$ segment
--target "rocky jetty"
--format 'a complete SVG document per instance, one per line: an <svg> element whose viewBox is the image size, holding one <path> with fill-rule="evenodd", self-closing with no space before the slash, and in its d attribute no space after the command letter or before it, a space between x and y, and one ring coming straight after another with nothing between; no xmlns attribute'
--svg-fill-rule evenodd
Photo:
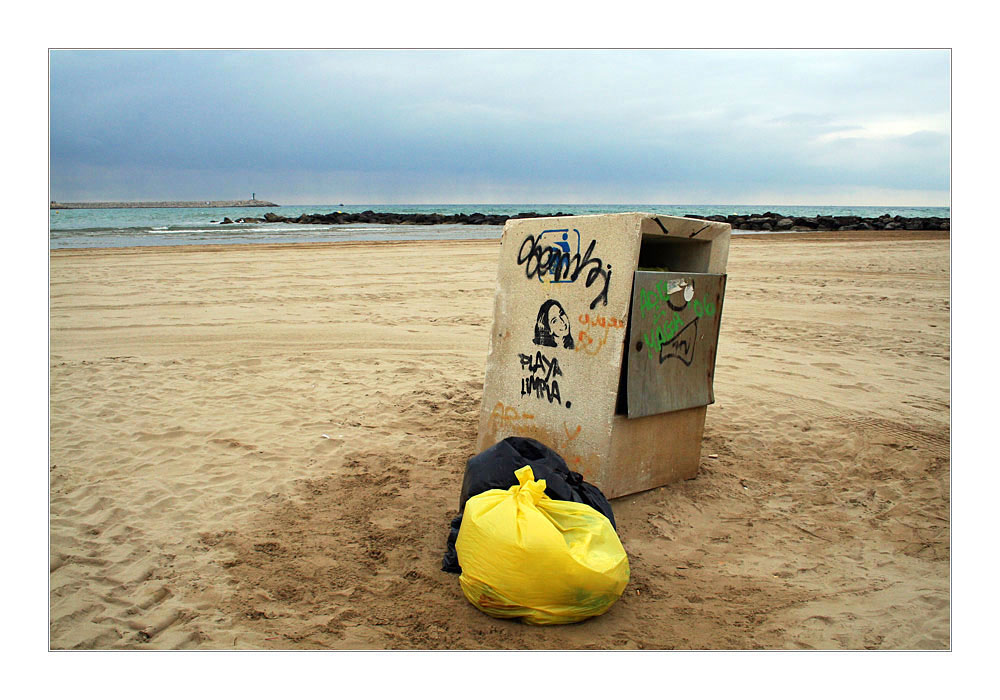
<svg viewBox="0 0 1000 700"><path fill-rule="evenodd" d="M903 217L886 214L873 218L854 216L829 216L819 215L811 217L788 216L771 212L760 214L723 216L719 215L705 216L689 214L685 217L710 221L728 223L735 229L757 231L820 231L873 230L906 230L913 231L936 230L950 230L950 218L936 217Z"/></svg>
<svg viewBox="0 0 1000 700"><path fill-rule="evenodd" d="M687 218L729 223L734 229L756 231L827 231L850 230L950 230L950 218L926 217L909 218L884 214L875 218L852 216L827 216L819 215L811 217L786 216L778 213L767 212L762 214L742 215L717 215L707 216L688 214ZM287 217L268 212L262 217L247 217L213 223L231 224L240 223L282 223L328 225L360 224L467 225L487 225L502 226L507 219L560 217L573 215L565 212L548 213L524 212L513 215L488 215L480 213L449 215L431 214L380 213L369 210L359 213L304 214L296 217Z"/></svg>
<svg viewBox="0 0 1000 700"><path fill-rule="evenodd" d="M350 213L338 212L326 214L304 214L297 217L287 217L268 212L262 218L250 217L239 218L234 221L226 219L218 223L277 223L338 225L347 224L383 224L398 225L402 224L429 225L453 224L458 225L489 225L502 226L509 218L531 218L569 216L572 214L560 212L549 214L541 214L533 212L524 212L513 216L503 215L488 215L480 213L450 215L436 214L379 213L368 210L360 213Z"/></svg>

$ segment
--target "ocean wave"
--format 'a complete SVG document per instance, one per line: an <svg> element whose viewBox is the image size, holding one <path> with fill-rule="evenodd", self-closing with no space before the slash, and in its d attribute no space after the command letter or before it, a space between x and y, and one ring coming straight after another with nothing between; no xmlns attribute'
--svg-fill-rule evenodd
<svg viewBox="0 0 1000 700"><path fill-rule="evenodd" d="M436 225L428 226L356 224L325 226L249 224L205 227L180 226L154 227L68 229L52 229L50 237L50 249L81 248L115 248L139 246L175 246L184 245L295 243L369 241L409 241L416 240L499 239L502 231L502 226L474 226Z"/></svg>

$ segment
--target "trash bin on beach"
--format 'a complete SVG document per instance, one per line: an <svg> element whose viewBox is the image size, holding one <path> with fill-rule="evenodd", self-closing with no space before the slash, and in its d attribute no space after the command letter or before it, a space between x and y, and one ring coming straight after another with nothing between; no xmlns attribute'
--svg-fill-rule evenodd
<svg viewBox="0 0 1000 700"><path fill-rule="evenodd" d="M729 224L640 213L619 214L507 220L502 237L496 295L477 440L478 452L509 436L531 437L556 450L569 466L612 498L696 476L707 407L714 402L713 384L731 229Z"/></svg>

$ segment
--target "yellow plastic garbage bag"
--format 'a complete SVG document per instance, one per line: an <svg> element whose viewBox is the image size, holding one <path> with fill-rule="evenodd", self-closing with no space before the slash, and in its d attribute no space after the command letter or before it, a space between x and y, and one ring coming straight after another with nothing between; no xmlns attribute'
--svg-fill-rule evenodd
<svg viewBox="0 0 1000 700"><path fill-rule="evenodd" d="M606 612L622 594L630 575L628 558L614 528L606 517L590 506L574 502L554 500L544 494L545 480L535 481L531 467L525 466L515 472L520 484L506 490L494 489L470 498L465 505L464 515L455 548L462 571L459 580L465 597L477 608L488 615L504 618L519 617L532 624L556 624L577 622Z"/></svg>

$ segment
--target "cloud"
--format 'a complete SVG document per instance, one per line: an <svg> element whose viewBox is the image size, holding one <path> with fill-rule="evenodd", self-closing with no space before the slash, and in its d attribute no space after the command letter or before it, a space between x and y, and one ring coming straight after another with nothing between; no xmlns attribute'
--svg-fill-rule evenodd
<svg viewBox="0 0 1000 700"><path fill-rule="evenodd" d="M730 193L785 189L790 196L805 185L857 188L949 190L949 57L946 51L387 51L225 51L55 51L51 52L50 118L51 185L54 199L73 199L86 183L88 168L119 198L162 198L195 188L199 197L219 198L228 173L256 173L270 182L266 190L294 193L306 173L334 187L353 180L373 202L412 186L415 197L457 202L469 193L523 193L524 197L580 192L604 201L643 193L687 191ZM155 173L171 173L182 180L173 184Z"/></svg>
<svg viewBox="0 0 1000 700"><path fill-rule="evenodd" d="M874 119L869 120L865 123L852 125L831 130L819 137L820 141L833 141L841 139L877 139L904 138L919 134L928 135L932 134L947 137L950 129L950 114L943 113L904 118Z"/></svg>

